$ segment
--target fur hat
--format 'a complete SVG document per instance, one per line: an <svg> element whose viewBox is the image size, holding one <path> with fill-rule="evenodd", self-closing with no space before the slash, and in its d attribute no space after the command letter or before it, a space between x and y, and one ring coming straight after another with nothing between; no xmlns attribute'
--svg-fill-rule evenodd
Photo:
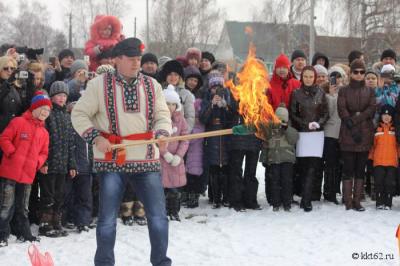
<svg viewBox="0 0 400 266"><path fill-rule="evenodd" d="M185 57L187 61L191 58L195 58L199 64L200 62L202 57L202 53L201 52L198 48L192 47L190 48L188 48L186 52Z"/></svg>
<svg viewBox="0 0 400 266"><path fill-rule="evenodd" d="M37 91L36 93L35 91L35 96L32 98L31 103L29 110L32 111L42 106L48 105L51 109L52 108L52 104L50 99L49 96L42 91Z"/></svg>
<svg viewBox="0 0 400 266"><path fill-rule="evenodd" d="M176 91L174 86L170 84L171 85L168 85L166 89L163 90L163 92L165 99L167 103L172 103L177 104L177 110L180 110L181 105L181 101L179 96L177 92Z"/></svg>
<svg viewBox="0 0 400 266"><path fill-rule="evenodd" d="M336 73L339 73L341 77L346 79L347 76L345 70L341 67L337 65L335 65L331 67L328 72L329 76L331 76Z"/></svg>
<svg viewBox="0 0 400 266"><path fill-rule="evenodd" d="M88 67L87 63L83 60L77 59L79 60L75 60L72 64L70 68L71 75L73 76L78 70L83 69L87 71L88 71Z"/></svg>
<svg viewBox="0 0 400 266"><path fill-rule="evenodd" d="M97 15L95 18L94 23L91 25L90 30L91 39L93 40L97 40L102 39L99 33L99 29L103 29L110 25L112 28L112 33L110 39L113 40L119 40L121 37L122 25L120 21L117 17L113 16L103 15Z"/></svg>
<svg viewBox="0 0 400 266"><path fill-rule="evenodd" d="M290 68L290 62L288 58L285 54L281 53L283 54L281 54L276 58L275 65L275 69L278 68L284 67L288 69Z"/></svg>
<svg viewBox="0 0 400 266"><path fill-rule="evenodd" d="M181 64L176 60L171 60L167 62L166 62L163 67L160 73L160 78L163 83L164 80L165 82L168 75L173 72L177 73L179 76L183 78L184 77L183 68Z"/></svg>
<svg viewBox="0 0 400 266"><path fill-rule="evenodd" d="M278 106L279 107L275 110L275 114L279 119L283 123L288 123L289 119L289 113L284 103L283 103Z"/></svg>
<svg viewBox="0 0 400 266"><path fill-rule="evenodd" d="M356 69L362 69L366 70L366 67L364 61L360 59L356 59L351 63L350 67L351 71L354 71Z"/></svg>
<svg viewBox="0 0 400 266"><path fill-rule="evenodd" d="M217 70L212 70L208 75L208 82L209 88L213 88L214 87L219 86L223 87L224 85L224 78L222 74Z"/></svg>
<svg viewBox="0 0 400 266"><path fill-rule="evenodd" d="M307 58L305 54L304 51L300 50L294 50L291 56L291 61L292 63L295 59L300 58L308 59Z"/></svg>
<svg viewBox="0 0 400 266"><path fill-rule="evenodd" d="M215 56L211 53L207 51L203 52L202 51L201 57L202 59L206 59L210 61L210 62L212 65L215 61Z"/></svg>
<svg viewBox="0 0 400 266"><path fill-rule="evenodd" d="M65 93L68 97L69 93L69 89L65 82L61 81L56 81L51 85L49 95L51 97L58 94L63 93Z"/></svg>
<svg viewBox="0 0 400 266"><path fill-rule="evenodd" d="M387 49L383 51L381 55L381 62L384 58L388 57L393 58L396 62L397 60L397 56L395 51L391 49Z"/></svg>

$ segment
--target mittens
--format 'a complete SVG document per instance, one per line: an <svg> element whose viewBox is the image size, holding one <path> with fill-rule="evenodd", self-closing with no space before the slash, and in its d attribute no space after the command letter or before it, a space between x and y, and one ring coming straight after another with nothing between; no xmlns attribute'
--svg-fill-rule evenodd
<svg viewBox="0 0 400 266"><path fill-rule="evenodd" d="M174 157L175 156L170 153L170 152L166 152L163 156L165 160L167 163L171 163Z"/></svg>
<svg viewBox="0 0 400 266"><path fill-rule="evenodd" d="M171 166L175 167L179 165L181 161L181 158L177 155L173 155L173 158L170 164L171 164Z"/></svg>
<svg viewBox="0 0 400 266"><path fill-rule="evenodd" d="M320 125L316 122L310 122L309 125L309 129L311 130L315 130L320 128Z"/></svg>

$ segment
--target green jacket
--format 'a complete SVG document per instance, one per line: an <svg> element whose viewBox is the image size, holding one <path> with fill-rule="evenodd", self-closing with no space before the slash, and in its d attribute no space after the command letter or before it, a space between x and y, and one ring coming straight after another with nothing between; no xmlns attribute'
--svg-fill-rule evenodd
<svg viewBox="0 0 400 266"><path fill-rule="evenodd" d="M280 124L273 124L265 129L265 136L267 137L267 141L263 143L263 147L262 152L260 158L260 162L267 165L285 163L283 162L295 163L296 159L295 146L299 137L298 131L289 125L287 129L281 129Z"/></svg>

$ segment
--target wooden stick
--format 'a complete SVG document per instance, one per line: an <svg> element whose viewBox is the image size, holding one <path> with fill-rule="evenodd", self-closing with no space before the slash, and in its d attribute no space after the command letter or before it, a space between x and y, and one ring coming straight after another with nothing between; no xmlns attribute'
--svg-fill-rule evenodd
<svg viewBox="0 0 400 266"><path fill-rule="evenodd" d="M225 129L223 130L219 130L200 133L186 135L162 138L163 143L164 142L170 142L184 140L190 140L194 139L211 137L218 136L228 135L233 134L233 130L231 129ZM117 144L112 146L112 149L116 149L128 147L133 146L141 145L158 143L161 139L152 139L148 140L144 140L132 141L128 143L121 144Z"/></svg>

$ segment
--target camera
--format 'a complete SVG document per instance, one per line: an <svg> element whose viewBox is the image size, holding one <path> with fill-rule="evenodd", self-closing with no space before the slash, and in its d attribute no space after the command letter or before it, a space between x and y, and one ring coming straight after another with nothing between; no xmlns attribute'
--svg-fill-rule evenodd
<svg viewBox="0 0 400 266"><path fill-rule="evenodd" d="M29 78L29 74L28 71L20 70L16 72L15 77L17 79L27 79Z"/></svg>

